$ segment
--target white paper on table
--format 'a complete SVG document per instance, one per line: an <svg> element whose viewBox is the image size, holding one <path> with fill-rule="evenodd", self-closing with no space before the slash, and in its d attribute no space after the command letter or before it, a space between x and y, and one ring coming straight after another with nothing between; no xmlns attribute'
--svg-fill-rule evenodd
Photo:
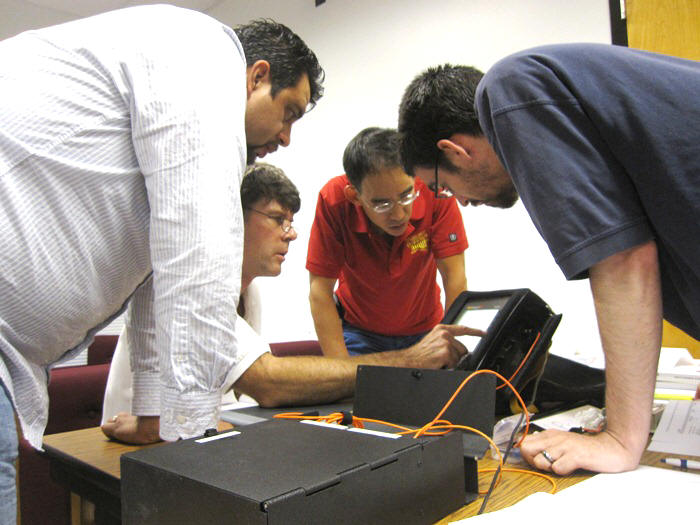
<svg viewBox="0 0 700 525"><path fill-rule="evenodd" d="M655 432L648 450L690 456L700 456L700 401L675 400L668 403L665 408Z"/></svg>

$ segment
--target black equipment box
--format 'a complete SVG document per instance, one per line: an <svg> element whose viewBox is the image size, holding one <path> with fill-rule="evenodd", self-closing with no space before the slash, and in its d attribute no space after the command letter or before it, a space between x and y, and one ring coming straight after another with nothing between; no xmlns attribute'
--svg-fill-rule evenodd
<svg viewBox="0 0 700 525"><path fill-rule="evenodd" d="M423 524L432 523L461 507L465 499L462 443L458 432L439 437L388 437L332 425L276 419L247 426L209 438L185 440L122 455L121 463L122 523L129 525L205 523L209 525L228 523L243 524L340 524L349 523Z"/></svg>
<svg viewBox="0 0 700 525"><path fill-rule="evenodd" d="M431 421L438 413L464 380L469 376L470 372L458 370L438 370L359 365L357 375L353 412L355 416L377 419L408 426L421 427ZM469 426L481 431L491 437L495 420L494 411L496 378L491 373L474 376L463 388L442 417L454 424ZM464 437L465 453L474 457L482 457L488 448L488 442L476 434L467 433Z"/></svg>
<svg viewBox="0 0 700 525"><path fill-rule="evenodd" d="M359 365L357 374L353 413L355 416L382 420L403 425L420 427L432 421L464 380L469 376L470 372L459 370L435 370ZM472 427L491 437L495 420L496 378L490 374L482 374L473 377L463 388L442 417L454 424ZM465 487L465 505L475 500L479 496L477 460L484 456L489 447L488 442L476 433L455 431L461 438L463 445L463 471Z"/></svg>

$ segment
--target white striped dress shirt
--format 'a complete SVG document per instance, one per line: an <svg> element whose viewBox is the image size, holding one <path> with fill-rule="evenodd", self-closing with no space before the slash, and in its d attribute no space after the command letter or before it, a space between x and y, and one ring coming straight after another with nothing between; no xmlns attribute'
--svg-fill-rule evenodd
<svg viewBox="0 0 700 525"><path fill-rule="evenodd" d="M203 14L170 6L146 6L126 9L19 35L0 43L0 351L0 377L10 391L26 438L39 448L47 417L46 374L52 363L83 350L95 333L128 306L127 323L135 354L134 414L161 416L161 436L167 440L193 436L216 424L221 390L227 377L242 373L234 330L240 285L243 227L239 188L245 164L245 57L233 30Z"/></svg>

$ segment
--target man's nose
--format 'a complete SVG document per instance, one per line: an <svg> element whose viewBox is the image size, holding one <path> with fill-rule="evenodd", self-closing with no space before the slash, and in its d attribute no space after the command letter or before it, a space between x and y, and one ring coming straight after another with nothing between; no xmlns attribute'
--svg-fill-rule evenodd
<svg viewBox="0 0 700 525"><path fill-rule="evenodd" d="M400 220L404 218L407 213L407 206L402 205L396 202L390 212L391 218L395 220Z"/></svg>
<svg viewBox="0 0 700 525"><path fill-rule="evenodd" d="M291 140L291 124L285 124L282 130L278 136L279 141L281 146L286 147L290 144Z"/></svg>

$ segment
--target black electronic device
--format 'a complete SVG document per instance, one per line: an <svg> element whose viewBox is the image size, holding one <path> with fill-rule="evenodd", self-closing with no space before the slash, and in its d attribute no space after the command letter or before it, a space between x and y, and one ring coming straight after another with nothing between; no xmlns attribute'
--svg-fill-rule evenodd
<svg viewBox="0 0 700 525"><path fill-rule="evenodd" d="M364 365L358 365L356 387L353 409L354 416L386 421L417 428L431 422L455 392L462 386L459 394L441 417L454 424L472 427L491 437L493 431L495 408L495 392L496 378L492 375L477 375L466 384L461 385L470 374L466 371L419 369ZM476 433L461 432L464 460L465 505L473 501L479 496L477 460L483 457L489 446L488 442Z"/></svg>
<svg viewBox="0 0 700 525"><path fill-rule="evenodd" d="M455 368L465 370L489 369L497 372L509 380L527 404L533 401L536 391L537 383L543 372L552 336L562 318L561 314L554 314L550 307L536 294L528 289L513 289L483 292L467 291L460 294L449 308L443 320L443 324L457 324L485 330L487 334L482 338L469 336L459 338L470 350ZM510 389L503 387L496 392L496 413L503 414L512 411L511 403L514 397Z"/></svg>
<svg viewBox="0 0 700 525"><path fill-rule="evenodd" d="M122 521L128 525L142 525L167 523L248 524L342 524L365 523L390 524L425 524L434 523L463 505L465 496L462 443L457 433L442 436L414 438L320 423L273 419L202 439L189 439L124 454L121 459Z"/></svg>

